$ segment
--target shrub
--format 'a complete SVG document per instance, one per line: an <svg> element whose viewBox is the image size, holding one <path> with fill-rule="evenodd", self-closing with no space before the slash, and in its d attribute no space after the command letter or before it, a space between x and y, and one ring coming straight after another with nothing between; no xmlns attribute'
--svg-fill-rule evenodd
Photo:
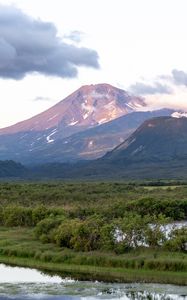
<svg viewBox="0 0 187 300"><path fill-rule="evenodd" d="M167 250L174 251L187 251L187 228L185 227L181 227L183 228L173 230L170 235L170 239L165 242L164 246Z"/></svg>
<svg viewBox="0 0 187 300"><path fill-rule="evenodd" d="M30 208L25 208L18 206L9 206L5 208L3 212L3 222L5 226L32 226L32 209Z"/></svg>
<svg viewBox="0 0 187 300"><path fill-rule="evenodd" d="M64 219L59 217L53 218L49 217L49 218L44 219L39 222L36 226L34 232L36 237L40 239L43 243L48 242L55 240L53 239L53 235L52 233L53 229L57 228L59 225L63 220Z"/></svg>

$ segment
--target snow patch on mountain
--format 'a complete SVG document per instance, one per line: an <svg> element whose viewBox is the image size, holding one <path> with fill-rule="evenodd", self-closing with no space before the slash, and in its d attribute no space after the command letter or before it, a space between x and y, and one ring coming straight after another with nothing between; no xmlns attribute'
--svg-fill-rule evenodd
<svg viewBox="0 0 187 300"><path fill-rule="evenodd" d="M98 121L98 123L99 125L105 123L107 120L107 118L104 118Z"/></svg>
<svg viewBox="0 0 187 300"><path fill-rule="evenodd" d="M72 126L73 126L77 124L78 122L79 121L75 121L73 120L72 122L67 125Z"/></svg>
<svg viewBox="0 0 187 300"><path fill-rule="evenodd" d="M20 137L20 140L25 138L28 134L29 133L25 133L24 135Z"/></svg>
<svg viewBox="0 0 187 300"><path fill-rule="evenodd" d="M175 118L179 118L186 117L187 119L187 113L185 112L174 112L174 114L173 112L171 116Z"/></svg>
<svg viewBox="0 0 187 300"><path fill-rule="evenodd" d="M88 116L92 114L95 110L96 109L92 106L85 103L82 103L81 106L84 111L83 118L84 120L88 118Z"/></svg>
<svg viewBox="0 0 187 300"><path fill-rule="evenodd" d="M126 106L130 108L130 109L135 111L142 107L142 105L136 102L137 103L131 102L127 103L126 102Z"/></svg>
<svg viewBox="0 0 187 300"><path fill-rule="evenodd" d="M89 148L91 148L93 145L94 141L92 139L90 142L89 140L88 147Z"/></svg>
<svg viewBox="0 0 187 300"><path fill-rule="evenodd" d="M90 97L97 99L101 99L105 98L110 99L110 95L107 93L99 93L95 91L91 91L93 92L90 92L82 96L84 97L81 98L86 99L85 102L87 102L87 98Z"/></svg>
<svg viewBox="0 0 187 300"><path fill-rule="evenodd" d="M110 102L103 107L109 110L113 110L116 109L116 105L115 101L112 101Z"/></svg>
<svg viewBox="0 0 187 300"><path fill-rule="evenodd" d="M50 121L56 118L59 114L55 114L55 115L49 118L48 121Z"/></svg>
<svg viewBox="0 0 187 300"><path fill-rule="evenodd" d="M99 99L99 98L102 99L100 98L105 98L109 99L110 97L111 96L106 93L98 93L94 91L91 92L91 97Z"/></svg>
<svg viewBox="0 0 187 300"><path fill-rule="evenodd" d="M83 117L84 120L88 118L89 114L89 112L88 112L84 114Z"/></svg>
<svg viewBox="0 0 187 300"><path fill-rule="evenodd" d="M47 143L50 143L54 142L54 139L51 139L51 135L52 137L57 131L57 129L53 129L55 130L51 130L53 131L46 137Z"/></svg>

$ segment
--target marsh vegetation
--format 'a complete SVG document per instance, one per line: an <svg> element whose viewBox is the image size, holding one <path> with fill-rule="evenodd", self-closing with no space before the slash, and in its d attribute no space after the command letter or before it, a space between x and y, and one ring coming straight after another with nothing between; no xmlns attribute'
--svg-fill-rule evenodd
<svg viewBox="0 0 187 300"><path fill-rule="evenodd" d="M176 221L186 220L187 214L187 186L174 184L165 186L135 183L127 184L121 182L75 183L51 182L49 183L1 183L0 188L0 226L0 261L14 264L31 266L49 270L78 274L82 277L109 280L130 281L135 280L139 281L187 284L187 261L186 244L187 231L186 227L172 229L167 237L163 229L166 224Z"/></svg>

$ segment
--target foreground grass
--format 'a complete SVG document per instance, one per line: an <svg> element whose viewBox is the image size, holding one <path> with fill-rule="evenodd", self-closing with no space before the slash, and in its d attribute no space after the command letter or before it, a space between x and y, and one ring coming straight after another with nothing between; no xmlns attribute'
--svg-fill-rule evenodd
<svg viewBox="0 0 187 300"><path fill-rule="evenodd" d="M83 280L102 280L108 282L138 282L170 284L183 285L187 285L187 277L186 272L172 272L160 271L142 270L138 270L119 268L96 267L94 266L81 266L43 262L34 259L15 257L10 257L0 256L0 262L6 264L32 268L37 268L35 269L41 270L50 274L58 274L64 276L71 276L76 279Z"/></svg>
<svg viewBox="0 0 187 300"><path fill-rule="evenodd" d="M53 244L43 244L34 238L33 229L23 228L10 228L0 227L0 262L8 264L34 268L42 270L47 272L58 273L64 276L70 275L75 278L80 279L87 279L123 282L149 282L166 283L182 285L187 285L187 254L181 253L177 253L161 252L157 250L144 249L121 255L116 255L112 253L103 253L99 252L85 253L78 253L71 250L62 249Z"/></svg>

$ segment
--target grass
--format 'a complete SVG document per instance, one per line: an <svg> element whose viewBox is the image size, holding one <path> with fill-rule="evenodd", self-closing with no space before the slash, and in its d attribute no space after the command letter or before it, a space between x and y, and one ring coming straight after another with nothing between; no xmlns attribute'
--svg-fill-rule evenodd
<svg viewBox="0 0 187 300"><path fill-rule="evenodd" d="M172 185L168 186L170 185L167 185L163 186L144 186L144 189L147 190L151 191L153 190L157 190L157 191L161 189L162 190L168 190L166 191L174 190L178 188L180 189L182 187L179 185ZM184 187L186 187L186 185L181 186Z"/></svg>
<svg viewBox="0 0 187 300"><path fill-rule="evenodd" d="M80 266L65 264L58 264L46 262L42 262L34 259L15 257L10 257L0 256L0 262L11 265L17 265L25 267L34 268L38 269L51 274L58 274L64 276L71 276L76 279L83 280L101 280L107 282L138 282L155 283L183 285L187 285L187 277L186 272L169 272L159 271L143 270L139 270L119 268L96 267L94 266Z"/></svg>
<svg viewBox="0 0 187 300"><path fill-rule="evenodd" d="M135 251L121 255L116 255L112 253L93 252L91 253L79 253L66 249L62 249L53 244L43 244L34 238L33 233L33 229L23 228L10 228L0 227L0 262L8 264L34 268L48 272L59 273L64 276L69 275L75 278L82 279L89 279L122 282L149 282L166 283L182 285L187 285L187 254L181 253L174 253L164 252L148 249Z"/></svg>

